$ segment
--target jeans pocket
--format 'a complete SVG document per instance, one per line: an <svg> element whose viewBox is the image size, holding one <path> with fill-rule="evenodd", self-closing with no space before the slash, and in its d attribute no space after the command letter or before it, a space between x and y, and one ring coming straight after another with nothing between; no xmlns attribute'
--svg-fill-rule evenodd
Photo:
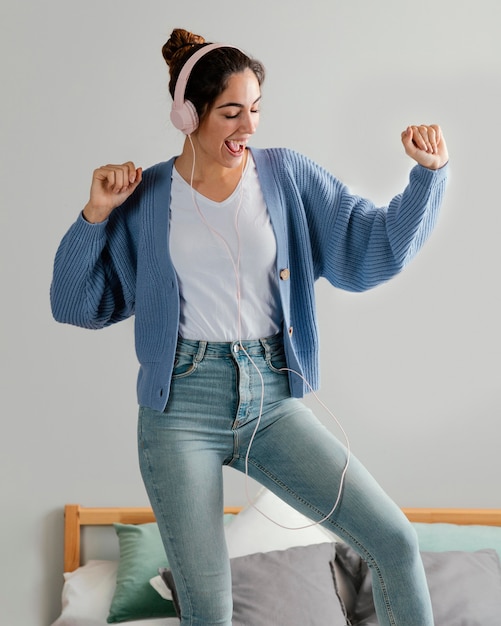
<svg viewBox="0 0 501 626"><path fill-rule="evenodd" d="M284 351L280 350L270 354L266 356L266 362L267 366L272 372L280 374L287 374L287 370L282 369L287 367L287 364Z"/></svg>
<svg viewBox="0 0 501 626"><path fill-rule="evenodd" d="M194 373L198 366L198 362L195 358L195 354L189 354L181 352L176 352L173 370L172 375L172 379L175 380L187 377Z"/></svg>

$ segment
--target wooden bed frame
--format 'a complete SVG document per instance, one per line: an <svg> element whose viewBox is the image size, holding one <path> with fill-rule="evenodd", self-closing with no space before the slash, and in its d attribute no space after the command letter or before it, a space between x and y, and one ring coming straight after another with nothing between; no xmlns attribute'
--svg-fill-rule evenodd
<svg viewBox="0 0 501 626"><path fill-rule="evenodd" d="M97 507L86 507L76 504L67 504L65 508L64 537L64 572L72 572L80 566L80 546L81 530L83 526L106 526L114 523L131 524L138 524L154 522L156 520L150 507L119 507L115 508ZM463 525L476 525L501 526L501 509L462 509L440 508L404 508L403 511L410 521L426 523L447 523ZM236 514L242 507L227 507L224 512Z"/></svg>

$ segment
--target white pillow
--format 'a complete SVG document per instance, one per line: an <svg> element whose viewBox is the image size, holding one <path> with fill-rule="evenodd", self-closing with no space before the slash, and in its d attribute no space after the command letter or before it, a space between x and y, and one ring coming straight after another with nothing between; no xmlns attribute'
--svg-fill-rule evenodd
<svg viewBox="0 0 501 626"><path fill-rule="evenodd" d="M102 626L106 621L115 587L118 562L111 561L92 560L72 572L64 573L64 584L62 594L62 614L51 626L68 626L72 624L84 626Z"/></svg>
<svg viewBox="0 0 501 626"><path fill-rule="evenodd" d="M283 550L293 547L336 541L336 536L320 525L312 525L312 521L297 511L267 489L262 489L257 495L252 505L248 504L227 527L226 538L230 558L261 552L268 552L276 550ZM263 512L269 519L263 516L259 511Z"/></svg>
<svg viewBox="0 0 501 626"><path fill-rule="evenodd" d="M73 572L65 573L64 578L65 582L62 593L62 613L51 626L108 626L106 621L116 584L117 561L91 560ZM167 618L163 619L133 621L134 626L172 626L179 625L179 620L175 618Z"/></svg>
<svg viewBox="0 0 501 626"><path fill-rule="evenodd" d="M225 532L229 555L232 558L260 552L268 552L287 549L291 547L302 546L336 541L336 536L320 525L312 525L312 521L297 511L267 489L263 487L259 492L252 503L248 505L226 525ZM165 599L172 600L171 590L167 588L161 576L151 578L150 583L157 592ZM267 517L263 516L259 511L263 512ZM278 526L275 522L283 526Z"/></svg>

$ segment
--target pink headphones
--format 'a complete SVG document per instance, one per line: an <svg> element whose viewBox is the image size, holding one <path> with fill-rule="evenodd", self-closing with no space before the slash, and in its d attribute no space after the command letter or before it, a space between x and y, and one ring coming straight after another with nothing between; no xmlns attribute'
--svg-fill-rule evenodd
<svg viewBox="0 0 501 626"><path fill-rule="evenodd" d="M217 48L223 47L236 48L233 46L222 43L213 43L205 46L196 51L186 62L182 68L176 83L172 108L170 114L170 118L174 126L179 130L188 135L195 131L199 123L198 115L195 106L189 100L185 100L185 92L187 83L193 68L200 58L206 54Z"/></svg>

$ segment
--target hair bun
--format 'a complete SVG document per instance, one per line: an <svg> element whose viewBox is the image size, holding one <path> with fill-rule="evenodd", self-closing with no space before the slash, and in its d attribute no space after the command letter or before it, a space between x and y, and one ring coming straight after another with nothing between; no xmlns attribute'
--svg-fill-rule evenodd
<svg viewBox="0 0 501 626"><path fill-rule="evenodd" d="M172 69L173 59L175 59L174 65L181 61L185 53L189 51L191 47L197 45L205 43L205 39L201 36L180 28L176 28L172 32L168 40L162 47L162 54L168 66Z"/></svg>

